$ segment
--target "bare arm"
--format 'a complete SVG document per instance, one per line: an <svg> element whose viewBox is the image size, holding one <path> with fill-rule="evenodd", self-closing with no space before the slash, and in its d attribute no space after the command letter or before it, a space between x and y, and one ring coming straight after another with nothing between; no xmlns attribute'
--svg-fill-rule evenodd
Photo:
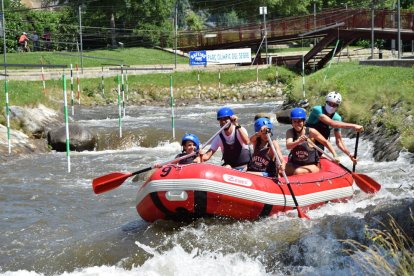
<svg viewBox="0 0 414 276"><path fill-rule="evenodd" d="M363 126L355 124L342 122L334 120L333 120L326 115L324 114L323 114L319 116L319 120L324 123L332 127L332 128L336 128L353 129L358 132L362 132L364 130L363 127Z"/></svg>
<svg viewBox="0 0 414 276"><path fill-rule="evenodd" d="M202 155L202 162L208 161L215 152L216 151L214 151L211 149L209 149L206 153Z"/></svg>
<svg viewBox="0 0 414 276"><path fill-rule="evenodd" d="M332 154L335 159L337 156L337 154L333 147L331 143L320 134L316 129L310 128L309 133L310 138L313 138L326 147Z"/></svg>
<svg viewBox="0 0 414 276"><path fill-rule="evenodd" d="M289 150L291 150L300 144L304 141L306 141L307 137L304 135L300 136L296 141L293 141L293 131L292 129L288 129L286 133L286 148Z"/></svg>
<svg viewBox="0 0 414 276"><path fill-rule="evenodd" d="M245 128L241 128L239 127L240 125L240 123L238 121L238 117L234 115L233 114L230 118L230 119L232 123L236 128L236 132L237 131L239 131L240 136L242 140L246 145L250 144L250 139L248 135L247 130Z"/></svg>
<svg viewBox="0 0 414 276"><path fill-rule="evenodd" d="M341 133L338 131L336 131L334 132L336 140L336 144L341 150L343 152L350 158L353 163L357 163L357 160L351 153L348 149L343 142Z"/></svg>
<svg viewBox="0 0 414 276"><path fill-rule="evenodd" d="M279 159L281 162L281 164L279 164L279 169L283 171L285 170L286 166L286 162L283 157L280 147L277 141L275 140L272 141L272 142L276 150L277 156L278 154ZM272 150L271 152L270 150L269 155L273 158L274 158Z"/></svg>

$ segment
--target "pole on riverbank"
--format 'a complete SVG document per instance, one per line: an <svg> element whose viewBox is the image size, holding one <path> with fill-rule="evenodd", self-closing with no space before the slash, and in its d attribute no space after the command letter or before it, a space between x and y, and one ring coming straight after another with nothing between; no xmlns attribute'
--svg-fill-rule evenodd
<svg viewBox="0 0 414 276"><path fill-rule="evenodd" d="M11 153L11 146L10 129L10 114L9 105L8 88L8 81L9 80L5 79L5 88L6 106L6 110L7 128L7 134L8 146L8 150L9 156Z"/></svg>
<svg viewBox="0 0 414 276"><path fill-rule="evenodd" d="M102 65L102 69L101 73L102 71L101 78L101 89L103 97L105 95L104 84L104 72L103 67Z"/></svg>
<svg viewBox="0 0 414 276"><path fill-rule="evenodd" d="M119 137L122 138L122 120L121 103L121 99L120 76L121 75L117 74L117 83L118 101L118 117L119 133Z"/></svg>
<svg viewBox="0 0 414 276"><path fill-rule="evenodd" d="M219 68L218 78L218 82L219 96L219 100L221 97L221 72Z"/></svg>
<svg viewBox="0 0 414 276"><path fill-rule="evenodd" d="M67 163L67 167L69 174L71 171L70 152L70 145L69 126L68 113L67 104L67 100L66 81L66 77L64 73L62 76L63 84L64 104L64 115L66 134L66 149Z"/></svg>
<svg viewBox="0 0 414 276"><path fill-rule="evenodd" d="M125 103L125 89L124 78L124 74L123 65L121 65L121 83L122 99L122 103L123 117L125 117L126 110Z"/></svg>
<svg viewBox="0 0 414 276"><path fill-rule="evenodd" d="M305 85L305 72L304 59L304 55L302 55L302 86L303 96L304 100L306 98Z"/></svg>
<svg viewBox="0 0 414 276"><path fill-rule="evenodd" d="M173 79L171 74L170 76L170 96L171 114L172 122L173 138L175 141L175 130L174 113L174 105L173 88Z"/></svg>
<svg viewBox="0 0 414 276"><path fill-rule="evenodd" d="M198 70L197 78L198 86L198 98L201 98L201 91L200 76L200 70Z"/></svg>
<svg viewBox="0 0 414 276"><path fill-rule="evenodd" d="M327 77L328 72L331 66L333 60L335 56L337 48L339 44L340 40L338 39L337 41L331 57L327 70L326 70L323 82L325 82L325 81Z"/></svg>
<svg viewBox="0 0 414 276"><path fill-rule="evenodd" d="M128 75L128 70L127 68L125 74L126 90L126 99L128 102L129 98L128 96L129 94L129 90Z"/></svg>
<svg viewBox="0 0 414 276"><path fill-rule="evenodd" d="M74 98L73 81L73 67L71 63L70 68L70 80L71 96L71 105L72 117L74 117Z"/></svg>
<svg viewBox="0 0 414 276"><path fill-rule="evenodd" d="M43 93L46 94L46 89L45 80L44 73L44 69L45 68L41 67L41 77L42 81Z"/></svg>
<svg viewBox="0 0 414 276"><path fill-rule="evenodd" d="M76 75L77 79L77 91L78 103L80 106L81 101L80 100L80 86L79 71L78 64L76 64L76 73L77 77Z"/></svg>

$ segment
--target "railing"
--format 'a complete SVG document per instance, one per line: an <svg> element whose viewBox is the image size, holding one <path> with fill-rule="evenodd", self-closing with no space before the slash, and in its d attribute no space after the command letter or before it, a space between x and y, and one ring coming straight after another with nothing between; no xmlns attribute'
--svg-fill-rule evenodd
<svg viewBox="0 0 414 276"><path fill-rule="evenodd" d="M313 14L311 15L293 17L271 20L265 23L268 34L268 39L295 37L301 34L309 32L313 30L331 26L337 23L345 22L345 25L340 28L350 29L361 28L371 28L371 10L365 9L336 9L323 11L317 14L315 19ZM230 28L221 28L206 30L195 32L179 32L178 43L180 49L209 47L219 45L259 40L263 39L264 31L264 26L262 23L256 24L248 24ZM396 16L397 12L394 10L375 10L375 28L385 28L395 29L397 25ZM414 12L408 11L401 11L401 28L414 31Z"/></svg>

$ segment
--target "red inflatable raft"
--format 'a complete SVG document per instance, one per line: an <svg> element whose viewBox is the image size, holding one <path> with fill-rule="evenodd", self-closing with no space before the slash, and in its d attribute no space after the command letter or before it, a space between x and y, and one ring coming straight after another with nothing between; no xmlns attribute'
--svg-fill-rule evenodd
<svg viewBox="0 0 414 276"><path fill-rule="evenodd" d="M284 178L274 179L234 170L215 165L202 163L204 164L176 165L169 165L157 170L138 191L136 208L139 214L144 220L151 222L161 219L182 221L205 217L213 216L252 220L295 209L295 205ZM292 188L300 207L304 209L312 209L331 201L344 201L352 197L354 191L352 186L353 182L352 175L336 164L326 159L321 158L321 172L288 177Z"/></svg>

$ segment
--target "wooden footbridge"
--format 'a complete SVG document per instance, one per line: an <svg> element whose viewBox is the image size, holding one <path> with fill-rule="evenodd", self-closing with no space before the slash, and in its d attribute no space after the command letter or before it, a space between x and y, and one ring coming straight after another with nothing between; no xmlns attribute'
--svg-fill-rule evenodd
<svg viewBox="0 0 414 276"><path fill-rule="evenodd" d="M285 43L293 41L298 41L317 38L318 43L304 56L304 62L307 67L319 69L323 67L333 55L339 52L357 39L371 39L372 11L368 9L332 9L320 12L316 16L310 15L277 19L266 22L267 38L268 45ZM253 51L264 50L259 47L263 41L265 31L264 24L249 24L236 27L211 29L197 32L179 32L178 47L183 51L241 48L250 47ZM374 39L397 40L397 28L398 24L397 11L393 10L374 10ZM401 11L400 35L402 41L409 41L414 40L414 11ZM284 57L274 58L271 63L301 66L302 56L293 56L288 58ZM259 63L265 59L258 59Z"/></svg>

